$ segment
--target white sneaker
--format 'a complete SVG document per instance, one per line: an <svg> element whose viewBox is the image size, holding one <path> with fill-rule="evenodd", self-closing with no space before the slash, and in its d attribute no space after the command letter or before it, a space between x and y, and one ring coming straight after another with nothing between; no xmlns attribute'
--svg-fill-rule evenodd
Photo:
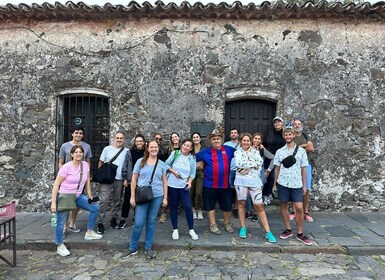
<svg viewBox="0 0 385 280"><path fill-rule="evenodd" d="M193 210L193 218L194 220L198 219L197 212L196 210Z"/></svg>
<svg viewBox="0 0 385 280"><path fill-rule="evenodd" d="M93 231L87 231L84 237L85 240L95 240L100 239L104 236L100 234L99 234L92 230Z"/></svg>
<svg viewBox="0 0 385 280"><path fill-rule="evenodd" d="M197 215L197 219L199 220L203 220L203 214L201 210L198 210Z"/></svg>
<svg viewBox="0 0 385 280"><path fill-rule="evenodd" d="M189 229L189 234L193 241L194 240L198 240L198 236L194 230L195 229L191 229L190 231Z"/></svg>
<svg viewBox="0 0 385 280"><path fill-rule="evenodd" d="M70 251L68 250L64 244L61 244L57 246L57 254L59 254L59 255L64 257L70 255Z"/></svg>
<svg viewBox="0 0 385 280"><path fill-rule="evenodd" d="M178 229L174 229L172 233L172 239L174 240L178 240L179 238L179 234Z"/></svg>

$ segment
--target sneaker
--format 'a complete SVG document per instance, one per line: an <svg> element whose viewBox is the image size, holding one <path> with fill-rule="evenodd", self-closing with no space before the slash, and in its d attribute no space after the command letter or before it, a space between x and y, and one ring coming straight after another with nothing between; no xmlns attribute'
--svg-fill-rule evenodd
<svg viewBox="0 0 385 280"><path fill-rule="evenodd" d="M178 229L174 229L172 233L172 239L174 240L178 240L179 238L179 234Z"/></svg>
<svg viewBox="0 0 385 280"><path fill-rule="evenodd" d="M113 229L117 228L118 224L117 223L117 219L116 218L112 218L110 221L111 228Z"/></svg>
<svg viewBox="0 0 385 280"><path fill-rule="evenodd" d="M293 236L293 235L292 231L286 230L282 232L280 236L281 239L286 239L292 236Z"/></svg>
<svg viewBox="0 0 385 280"><path fill-rule="evenodd" d="M266 232L265 236L267 240L271 243L276 243L276 239L274 235L273 236L272 232Z"/></svg>
<svg viewBox="0 0 385 280"><path fill-rule="evenodd" d="M304 219L309 222L313 222L313 218L308 214L310 213L304 213Z"/></svg>
<svg viewBox="0 0 385 280"><path fill-rule="evenodd" d="M233 209L232 213L233 213L234 218L239 218L238 211L237 209Z"/></svg>
<svg viewBox="0 0 385 280"><path fill-rule="evenodd" d="M102 235L95 232L96 231L90 230L92 231L87 231L84 237L85 240L94 240L101 239L103 236Z"/></svg>
<svg viewBox="0 0 385 280"><path fill-rule="evenodd" d="M75 224L73 224L73 225L68 227L68 231L70 231L74 233L76 233L80 232L80 229L77 228Z"/></svg>
<svg viewBox="0 0 385 280"><path fill-rule="evenodd" d="M197 212L196 210L193 210L193 218L194 220L198 219Z"/></svg>
<svg viewBox="0 0 385 280"><path fill-rule="evenodd" d="M199 220L203 220L203 214L201 210L198 210L197 213L197 219Z"/></svg>
<svg viewBox="0 0 385 280"><path fill-rule="evenodd" d="M264 203L266 206L270 204L271 202L271 200L269 196L263 196L263 199Z"/></svg>
<svg viewBox="0 0 385 280"><path fill-rule="evenodd" d="M247 236L247 229L244 227L242 227L239 232L239 236L240 238L245 239Z"/></svg>
<svg viewBox="0 0 385 280"><path fill-rule="evenodd" d="M252 216L252 220L253 222L257 222L259 219L258 215L257 214L253 214Z"/></svg>
<svg viewBox="0 0 385 280"><path fill-rule="evenodd" d="M70 251L68 250L64 244L61 244L57 246L57 254L59 254L59 255L64 257L70 255Z"/></svg>
<svg viewBox="0 0 385 280"><path fill-rule="evenodd" d="M102 234L104 234L105 230L105 228L103 224L102 223L98 223L97 228L97 233Z"/></svg>
<svg viewBox="0 0 385 280"><path fill-rule="evenodd" d="M234 233L234 230L232 226L230 225L232 224L225 224L225 230L229 233L231 234Z"/></svg>
<svg viewBox="0 0 385 280"><path fill-rule="evenodd" d="M159 223L165 223L165 222L167 218L166 214L167 213L163 212L160 214Z"/></svg>
<svg viewBox="0 0 385 280"><path fill-rule="evenodd" d="M290 213L289 218L290 220L294 220L296 216L295 212L294 211Z"/></svg>
<svg viewBox="0 0 385 280"><path fill-rule="evenodd" d="M121 259L125 259L129 258L129 257L137 254L139 252L136 250L128 250L127 252L122 254L121 257Z"/></svg>
<svg viewBox="0 0 385 280"><path fill-rule="evenodd" d="M151 259L156 257L156 253L150 249L149 250L145 250L145 254L147 258L147 259Z"/></svg>
<svg viewBox="0 0 385 280"><path fill-rule="evenodd" d="M220 235L222 233L218 228L217 224L214 224L210 225L210 232L216 235Z"/></svg>
<svg viewBox="0 0 385 280"><path fill-rule="evenodd" d="M198 240L198 238L199 238L194 229L190 229L192 230L189 230L189 234L192 240Z"/></svg>
<svg viewBox="0 0 385 280"><path fill-rule="evenodd" d="M304 235L302 234L300 237L297 233L296 239L302 242L303 243L308 246L312 245L312 241L309 239Z"/></svg>
<svg viewBox="0 0 385 280"><path fill-rule="evenodd" d="M117 227L119 229L123 229L125 227L126 223L127 222L123 219L121 219Z"/></svg>
<svg viewBox="0 0 385 280"><path fill-rule="evenodd" d="M252 214L247 212L245 214L245 219L251 219L252 218Z"/></svg>

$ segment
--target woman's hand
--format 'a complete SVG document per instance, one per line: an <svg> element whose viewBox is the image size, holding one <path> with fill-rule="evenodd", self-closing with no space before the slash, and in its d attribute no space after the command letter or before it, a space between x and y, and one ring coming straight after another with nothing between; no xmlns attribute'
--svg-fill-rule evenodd
<svg viewBox="0 0 385 280"><path fill-rule="evenodd" d="M126 188L129 184L128 185L128 180L126 179L124 179L123 184L124 187Z"/></svg>
<svg viewBox="0 0 385 280"><path fill-rule="evenodd" d="M133 208L134 207L136 206L135 197L130 197L130 204Z"/></svg>
<svg viewBox="0 0 385 280"><path fill-rule="evenodd" d="M162 205L164 207L166 207L168 203L168 202L167 198L163 198Z"/></svg>
<svg viewBox="0 0 385 280"><path fill-rule="evenodd" d="M51 205L51 211L52 213L56 213L57 209L56 202L52 202Z"/></svg>

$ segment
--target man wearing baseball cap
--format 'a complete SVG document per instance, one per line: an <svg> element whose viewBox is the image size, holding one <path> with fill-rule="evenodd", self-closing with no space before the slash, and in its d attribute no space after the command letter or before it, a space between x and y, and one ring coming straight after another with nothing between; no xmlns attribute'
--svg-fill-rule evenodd
<svg viewBox="0 0 385 280"><path fill-rule="evenodd" d="M205 163L204 172L204 181L203 194L204 210L207 211L207 215L210 223L210 231L214 234L219 235L221 233L216 222L215 211L216 203L219 202L220 209L223 211L224 219L224 227L227 232L231 233L235 232L230 222L232 206L232 192L229 184L230 164L236 150L235 148L222 145L223 141L223 134L218 130L216 129L209 135L211 146L203 149L196 154L196 162L202 161Z"/></svg>
<svg viewBox="0 0 385 280"><path fill-rule="evenodd" d="M277 150L285 145L285 140L283 137L283 124L284 122L282 116L276 116L273 120L274 130L269 132L266 138L266 144L265 142L266 149L270 151L274 156ZM274 167L272 170L268 170L269 175L268 175L266 184L263 190L263 196L265 205L269 205L271 203L272 193L274 178Z"/></svg>

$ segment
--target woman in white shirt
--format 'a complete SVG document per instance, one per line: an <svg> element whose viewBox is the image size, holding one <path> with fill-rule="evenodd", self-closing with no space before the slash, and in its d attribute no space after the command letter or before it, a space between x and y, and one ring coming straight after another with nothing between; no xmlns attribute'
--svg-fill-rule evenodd
<svg viewBox="0 0 385 280"><path fill-rule="evenodd" d="M234 183L238 200L238 212L241 228L239 234L240 238L247 238L247 231L245 223L245 207L247 195L250 194L254 207L258 215L262 225L266 232L265 235L269 242L275 243L276 239L270 230L262 198L262 183L260 175L263 164L263 160L258 150L252 147L252 136L248 133L243 133L240 137L241 148L235 152L235 162L237 169L236 175Z"/></svg>

